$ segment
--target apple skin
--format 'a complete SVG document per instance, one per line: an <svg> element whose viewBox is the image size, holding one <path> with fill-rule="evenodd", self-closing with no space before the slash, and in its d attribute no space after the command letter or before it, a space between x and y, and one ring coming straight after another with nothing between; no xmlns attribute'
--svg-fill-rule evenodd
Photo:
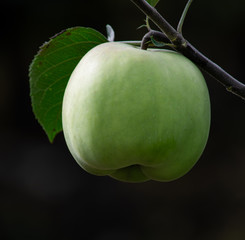
<svg viewBox="0 0 245 240"><path fill-rule="evenodd" d="M99 45L88 52L81 60L73 72L66 88L63 101L62 118L65 139L71 153L79 165L89 173L97 175L108 175L119 180L129 182L143 182L151 179L158 181L169 181L179 178L189 171L199 159L205 147L208 137L210 126L210 103L208 90L202 74L195 64L181 54L168 50L144 50L122 43L109 42Z"/></svg>

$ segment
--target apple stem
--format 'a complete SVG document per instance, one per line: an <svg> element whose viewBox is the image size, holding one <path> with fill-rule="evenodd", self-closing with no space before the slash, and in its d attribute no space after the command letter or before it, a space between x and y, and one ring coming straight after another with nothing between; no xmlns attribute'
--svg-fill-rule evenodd
<svg viewBox="0 0 245 240"><path fill-rule="evenodd" d="M180 32L174 29L156 9L150 5L147 1L143 0L131 0L151 21L158 26L161 32L156 33L157 31L154 32L153 37L157 35L164 34L172 44L175 50L181 53L192 61L197 65L208 73L224 86L227 90L245 100L245 85L236 79L228 73L215 63L213 62L201 53L184 38L181 32L182 30ZM189 1L182 15L183 20L180 20L180 25L178 28L178 30L182 29L183 22L187 11L190 5L191 1ZM149 36L151 36L153 30L150 30ZM147 33L142 41L146 41L144 38L147 38Z"/></svg>
<svg viewBox="0 0 245 240"><path fill-rule="evenodd" d="M170 43L169 39L167 37L164 33L158 31L152 30L149 31L149 32L145 34L141 42L141 48L142 50L146 50L147 49L152 37L157 41L165 43Z"/></svg>
<svg viewBox="0 0 245 240"><path fill-rule="evenodd" d="M190 6L193 1L194 0L188 0L188 1L185 7L179 22L177 27L177 31L182 34L182 30L183 24L185 19Z"/></svg>

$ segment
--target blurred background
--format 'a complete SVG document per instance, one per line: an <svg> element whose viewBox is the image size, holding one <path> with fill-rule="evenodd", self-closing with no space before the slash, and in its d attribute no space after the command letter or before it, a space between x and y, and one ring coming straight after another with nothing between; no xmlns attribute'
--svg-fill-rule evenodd
<svg viewBox="0 0 245 240"><path fill-rule="evenodd" d="M245 234L245 106L245 102L228 92L212 78L205 74L210 93L212 108L212 124L208 144L201 158L192 170L180 179L169 183L149 182L138 184L131 184L119 182L108 177L98 177L88 174L79 167L71 156L66 146L61 132L52 145L32 113L29 92L28 68L39 47L52 36L64 29L75 26L91 27L105 34L105 24L110 24L116 32L116 40L140 40L145 33L145 29L136 30L144 22L144 15L128 0L81 1L75 0L64 1L50 0L37 1L21 0L6 1L2 0L0 6L1 29L0 34L0 195L0 240L43 239L78 239L101 240L139 239L146 240L152 239L185 240L245 240ZM245 20L245 1L237 0L230 1L226 0L200 0L193 3L184 25L184 36L202 52L240 80L245 82L244 54ZM176 26L186 1L182 0L161 0L157 8L170 23Z"/></svg>

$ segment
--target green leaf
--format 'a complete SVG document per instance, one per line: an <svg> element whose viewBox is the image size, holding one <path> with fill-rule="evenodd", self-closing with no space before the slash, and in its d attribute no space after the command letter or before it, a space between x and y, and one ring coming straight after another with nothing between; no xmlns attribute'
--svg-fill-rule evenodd
<svg viewBox="0 0 245 240"><path fill-rule="evenodd" d="M159 1L160 0L147 0L147 1L151 6L155 7Z"/></svg>
<svg viewBox="0 0 245 240"><path fill-rule="evenodd" d="M152 37L151 38L151 42L155 45L154 46L159 47L163 47L167 44L166 43L157 41Z"/></svg>
<svg viewBox="0 0 245 240"><path fill-rule="evenodd" d="M91 49L97 45L106 42L107 40L102 34L91 28L75 27L66 30L56 35L50 39L50 41L41 46L39 51L31 63L29 71L30 83L30 92L33 111L37 119L47 134L50 141L52 142L56 134L62 131L62 120L61 116L62 108L62 102L65 89L70 76L75 67L83 56Z"/></svg>

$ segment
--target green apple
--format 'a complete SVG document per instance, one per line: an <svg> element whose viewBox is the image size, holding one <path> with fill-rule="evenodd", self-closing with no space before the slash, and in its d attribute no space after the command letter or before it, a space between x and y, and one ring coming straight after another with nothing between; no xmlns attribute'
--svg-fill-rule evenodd
<svg viewBox="0 0 245 240"><path fill-rule="evenodd" d="M81 60L70 77L65 93L63 101L62 117L64 134L69 150L79 165L88 172L97 175L108 175L118 180L130 182L143 182L151 179L159 181L169 181L179 178L189 171L199 159L207 142L210 125L210 103L208 90L202 74L195 64L181 54L168 50L142 50L136 47L121 43L110 42L99 45L88 52Z"/></svg>

